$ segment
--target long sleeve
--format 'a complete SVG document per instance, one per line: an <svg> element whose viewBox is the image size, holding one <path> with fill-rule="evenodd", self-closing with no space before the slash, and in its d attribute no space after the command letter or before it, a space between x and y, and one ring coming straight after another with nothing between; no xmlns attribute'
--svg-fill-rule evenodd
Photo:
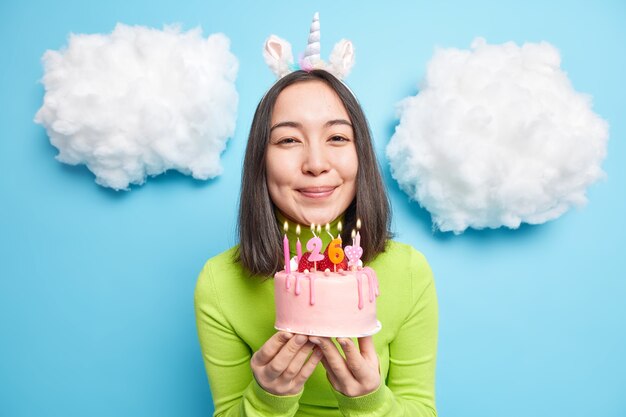
<svg viewBox="0 0 626 417"><path fill-rule="evenodd" d="M438 309L436 293L431 270L423 255L411 248L410 274L411 296L411 309L399 328L397 334L389 344L389 367L387 378L376 391L364 396L351 398L334 391L340 410L344 416L376 417L381 416L433 417L437 415L434 396L435 374L438 328Z"/></svg>
<svg viewBox="0 0 626 417"><path fill-rule="evenodd" d="M208 262L200 274L195 290L194 299L197 327L201 348L215 408L214 416L223 416L260 417L264 416L281 417L293 417L298 409L300 395L290 396L275 396L263 390L254 379L250 366L251 349L234 331L221 309L219 295L216 290L210 262Z"/></svg>

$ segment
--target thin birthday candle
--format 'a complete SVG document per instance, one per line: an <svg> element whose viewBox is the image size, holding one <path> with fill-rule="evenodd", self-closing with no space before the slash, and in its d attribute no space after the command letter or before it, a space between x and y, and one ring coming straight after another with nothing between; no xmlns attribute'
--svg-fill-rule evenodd
<svg viewBox="0 0 626 417"><path fill-rule="evenodd" d="M296 227L297 243L296 242L297 261L299 263L302 256L302 250L301 243L299 239L299 238L301 231L299 223Z"/></svg>
<svg viewBox="0 0 626 417"><path fill-rule="evenodd" d="M317 236L318 234L318 239L320 239L319 246L321 252L323 252L323 242L319 236L320 234L321 236L321 224L317 224L316 228ZM320 252L319 257L320 255L320 261L324 258L324 254L323 256ZM317 271L317 262L314 262L314 267Z"/></svg>
<svg viewBox="0 0 626 417"><path fill-rule="evenodd" d="M338 232L339 246L339 247L344 255L342 259L345 258L345 253L342 248L342 238L341 234L342 232L342 223L340 220L337 225ZM336 271L336 264L335 266L335 273Z"/></svg>
<svg viewBox="0 0 626 417"><path fill-rule="evenodd" d="M346 246L344 249L345 255L349 258L348 267L352 270L358 267L358 263L362 255L362 248L360 248L360 238L359 233L353 230L351 235L354 243L350 246Z"/></svg>
<svg viewBox="0 0 626 417"><path fill-rule="evenodd" d="M334 237L330 232L330 225L328 222L325 227L325 231L328 233L331 238L331 240L335 238Z"/></svg>
<svg viewBox="0 0 626 417"><path fill-rule="evenodd" d="M285 270L288 275L291 272L290 269L290 257L289 242L287 236L288 227L288 223L286 220L284 223L284 231L285 233L283 243L284 256L285 264Z"/></svg>

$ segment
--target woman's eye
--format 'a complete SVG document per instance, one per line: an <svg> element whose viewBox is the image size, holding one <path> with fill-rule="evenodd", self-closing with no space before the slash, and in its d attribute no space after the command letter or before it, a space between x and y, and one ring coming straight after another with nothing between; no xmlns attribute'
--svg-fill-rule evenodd
<svg viewBox="0 0 626 417"><path fill-rule="evenodd" d="M281 139L276 143L278 144L290 144L295 143L298 141L294 138L292 138L288 137L290 138L285 138Z"/></svg>
<svg viewBox="0 0 626 417"><path fill-rule="evenodd" d="M346 138L342 136L335 135L330 138L331 141L336 142L349 142L349 139Z"/></svg>

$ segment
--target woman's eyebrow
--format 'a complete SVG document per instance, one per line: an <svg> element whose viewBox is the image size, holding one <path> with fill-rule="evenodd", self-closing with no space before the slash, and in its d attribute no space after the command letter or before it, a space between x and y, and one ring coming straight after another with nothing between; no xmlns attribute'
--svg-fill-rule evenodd
<svg viewBox="0 0 626 417"><path fill-rule="evenodd" d="M352 125L348 120L342 119L334 119L336 120L331 120L326 123L324 127L328 127L336 125L347 125L351 127L352 127Z"/></svg>
<svg viewBox="0 0 626 417"><path fill-rule="evenodd" d="M270 132L277 128L281 127L285 127L302 128L302 124L297 122L289 121L284 121L278 123L271 127ZM347 125L352 127L352 125L348 120L342 119L329 120L329 121L325 123L324 127L328 127L336 125Z"/></svg>
<svg viewBox="0 0 626 417"><path fill-rule="evenodd" d="M285 122L280 122L271 127L270 132L270 133L275 129L281 127L288 127L301 128L302 126L303 125L297 122L287 121L283 121Z"/></svg>

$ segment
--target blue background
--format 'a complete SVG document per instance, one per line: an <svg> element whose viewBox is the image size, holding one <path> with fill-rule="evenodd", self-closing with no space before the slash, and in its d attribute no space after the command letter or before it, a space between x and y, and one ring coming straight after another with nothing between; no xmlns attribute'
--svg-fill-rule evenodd
<svg viewBox="0 0 626 417"><path fill-rule="evenodd" d="M322 56L327 58L333 44L344 36L354 41L358 60L348 82L361 101L369 119L393 205L396 239L412 244L427 256L435 273L440 305L440 340L437 380L437 405L441 416L626 416L626 266L625 260L626 163L624 105L626 62L626 3L621 1L589 2L556 1L380 2L370 5L357 1L309 2L107 1L5 1L0 2L0 136L0 416L207 416L213 409L196 335L192 298L196 277L206 259L235 244L235 218L243 152L254 107L274 79L261 57L262 42L272 32L292 42L295 52L303 49L313 11L320 10L322 30ZM546 224L511 230L469 231L459 236L432 232L429 214L407 199L390 176L384 151L396 124L394 105L416 91L435 46L468 48L474 36L483 36L491 43L547 40L561 50L563 67L577 90L594 96L594 110L611 124L607 158L603 166L609 177L588 189L589 205ZM200 24L205 33L224 32L241 64L236 86L240 95L237 129L222 157L224 174L204 183L171 171L127 192L117 192L97 186L88 169L60 164L43 128L32 121L43 97L41 57L46 50L64 47L69 33L110 33L117 22L158 27L178 21L186 31Z"/></svg>

